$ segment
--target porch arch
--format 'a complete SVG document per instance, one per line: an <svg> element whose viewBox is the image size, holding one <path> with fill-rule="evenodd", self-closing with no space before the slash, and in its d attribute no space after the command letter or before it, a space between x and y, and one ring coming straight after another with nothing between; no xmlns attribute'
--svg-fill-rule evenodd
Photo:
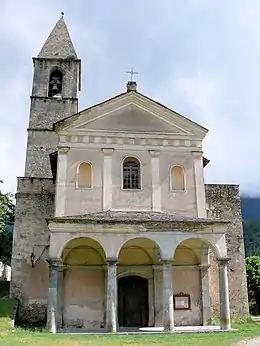
<svg viewBox="0 0 260 346"><path fill-rule="evenodd" d="M128 251L130 255L130 251L136 251L140 253L142 250L144 254L145 254L142 259L145 260L145 264L155 264L160 261L162 254L161 248L160 247L157 242L149 237L145 237L141 236L143 237L135 237L128 239L123 242L122 242L120 246L118 246L117 255L120 264L120 256L125 258L125 252ZM140 259L135 258L134 261L139 263L140 265ZM146 255L146 261L144 258Z"/></svg>

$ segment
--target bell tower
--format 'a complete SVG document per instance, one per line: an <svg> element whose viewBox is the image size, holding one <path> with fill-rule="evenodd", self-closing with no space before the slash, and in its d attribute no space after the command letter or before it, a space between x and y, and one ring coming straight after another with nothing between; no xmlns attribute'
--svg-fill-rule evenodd
<svg viewBox="0 0 260 346"><path fill-rule="evenodd" d="M57 138L56 134L53 130L53 124L58 121L78 112L78 91L80 90L81 68L81 60L78 58L62 14L39 53L37 57L33 58L34 70L29 123L25 171L25 177L51 178L52 177L49 160L49 155L56 150L57 142Z"/></svg>

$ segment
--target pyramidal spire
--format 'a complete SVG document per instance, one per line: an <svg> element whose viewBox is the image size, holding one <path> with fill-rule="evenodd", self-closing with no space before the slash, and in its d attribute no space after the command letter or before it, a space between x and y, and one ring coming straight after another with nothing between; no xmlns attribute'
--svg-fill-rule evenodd
<svg viewBox="0 0 260 346"><path fill-rule="evenodd" d="M73 58L77 59L77 55L70 36L63 16L64 14L62 11L62 15L56 24L53 29L49 36L45 42L40 52L37 57L40 58Z"/></svg>

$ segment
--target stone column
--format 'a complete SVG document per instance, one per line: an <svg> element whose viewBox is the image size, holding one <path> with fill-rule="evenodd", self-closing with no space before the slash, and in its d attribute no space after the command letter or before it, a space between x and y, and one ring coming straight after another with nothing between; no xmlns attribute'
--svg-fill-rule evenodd
<svg viewBox="0 0 260 346"><path fill-rule="evenodd" d="M206 218L206 206L205 191L204 176L203 161L202 152L200 151L195 151L191 153L193 157L194 177L194 181L196 192L197 215L198 217L202 218Z"/></svg>
<svg viewBox="0 0 260 346"><path fill-rule="evenodd" d="M112 156L114 149L102 149L103 151L104 156L103 167L103 212L112 208L112 191L113 193L112 186Z"/></svg>
<svg viewBox="0 0 260 346"><path fill-rule="evenodd" d="M231 326L230 325L230 313L229 296L228 279L227 264L230 259L231 258L220 258L222 259L218 259L219 267L219 283L220 305L220 326L222 330L229 330Z"/></svg>
<svg viewBox="0 0 260 346"><path fill-rule="evenodd" d="M49 283L48 296L47 319L47 327L52 333L56 333L59 326L59 316L61 312L60 309L60 303L59 280L59 274L61 262L60 259L50 259L48 260L49 266Z"/></svg>
<svg viewBox="0 0 260 346"><path fill-rule="evenodd" d="M112 258L114 259L107 259L107 289L106 310L106 328L107 332L117 333L117 259Z"/></svg>
<svg viewBox="0 0 260 346"><path fill-rule="evenodd" d="M151 157L151 168L152 188L152 210L158 212L162 211L161 210L161 190L160 173L160 169L159 158L160 152L158 151L152 151L151 149L150 153Z"/></svg>
<svg viewBox="0 0 260 346"><path fill-rule="evenodd" d="M212 309L210 293L209 280L209 275L208 271L210 266L208 265L200 265L199 267L200 271L201 285L202 308L202 318L203 326L209 325L210 320L212 316Z"/></svg>
<svg viewBox="0 0 260 346"><path fill-rule="evenodd" d="M163 301L164 305L164 331L168 331L172 332L174 329L174 311L173 300L173 296L172 277L173 279L172 270L172 260L164 260L163 263L163 291L164 297Z"/></svg>
<svg viewBox="0 0 260 346"><path fill-rule="evenodd" d="M68 147L59 147L58 150L57 174L56 179L56 183L55 204L55 217L63 216L65 215L66 191L66 187L67 183L66 179L67 171L67 154L70 148Z"/></svg>
<svg viewBox="0 0 260 346"><path fill-rule="evenodd" d="M155 265L153 266L154 278L154 307L155 323L155 327L159 327L163 326L164 322L164 313L163 298L162 300L163 294L163 266L161 265Z"/></svg>

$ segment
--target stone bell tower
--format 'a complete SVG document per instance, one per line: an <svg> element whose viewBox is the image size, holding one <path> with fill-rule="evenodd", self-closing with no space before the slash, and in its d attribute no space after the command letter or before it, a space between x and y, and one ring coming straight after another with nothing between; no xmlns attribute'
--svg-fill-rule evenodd
<svg viewBox="0 0 260 346"><path fill-rule="evenodd" d="M57 137L53 130L53 124L58 121L71 115L78 111L78 101L77 94L80 87L81 61L78 59L64 19L63 14L56 24L37 57L33 58L34 68L34 72L29 123L25 172L25 177L35 177L44 178L51 177L51 172L49 162L49 154L56 150L57 142Z"/></svg>
<svg viewBox="0 0 260 346"><path fill-rule="evenodd" d="M19 299L20 303L18 313L18 319L20 323L33 323L38 320L44 323L46 316L49 269L46 260L48 256L49 234L46 218L54 216L55 185L52 178L50 159L49 155L57 150L57 136L53 128L54 123L71 115L78 111L78 101L77 94L80 87L81 63L77 56L62 14L62 16L56 24L37 57L33 58L34 72L29 121L25 169L24 177L18 177L16 199L15 221L13 234L12 267L10 296Z"/></svg>

